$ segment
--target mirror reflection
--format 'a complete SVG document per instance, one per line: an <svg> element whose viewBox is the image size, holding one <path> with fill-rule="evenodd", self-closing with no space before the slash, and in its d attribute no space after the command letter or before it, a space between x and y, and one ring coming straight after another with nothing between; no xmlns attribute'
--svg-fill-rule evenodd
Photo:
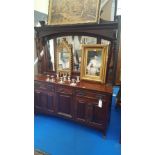
<svg viewBox="0 0 155 155"><path fill-rule="evenodd" d="M49 71L56 71L56 67L59 70L70 70L71 67L74 73L75 72L80 73L81 61L82 45L85 44L97 44L97 40L95 37L81 36L62 36L64 37L60 37L56 38L56 44L54 44L54 42L54 40L52 39L49 40L47 45L48 45L47 52L48 62L47 67ZM57 57L58 60L55 59L54 50L55 49L56 50L55 53L57 53L58 47L62 44L63 40L66 40L68 44L68 45L72 45L71 53L72 57L73 58L71 58L69 53L67 52L68 50L69 49L64 46L63 48L61 47L62 52L59 51ZM110 42L106 40L102 39L101 40L101 44L110 44ZM72 63L70 65L70 59L72 59ZM57 47L54 48L54 45ZM57 64L58 61L58 66Z"/></svg>
<svg viewBox="0 0 155 155"><path fill-rule="evenodd" d="M97 43L97 39L93 37L83 36L64 36L62 37L58 37L56 41L57 45L58 46L59 46L64 38L66 39L68 43L72 45L72 49L73 61L73 72L80 72L81 60L82 44L95 44Z"/></svg>

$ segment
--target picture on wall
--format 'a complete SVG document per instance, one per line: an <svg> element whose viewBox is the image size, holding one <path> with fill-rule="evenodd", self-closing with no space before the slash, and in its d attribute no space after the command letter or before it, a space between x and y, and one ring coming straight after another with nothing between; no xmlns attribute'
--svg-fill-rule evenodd
<svg viewBox="0 0 155 155"><path fill-rule="evenodd" d="M98 22L99 6L100 0L62 0L49 0L48 15L48 25L61 25L70 24L87 23L96 23Z"/></svg>
<svg viewBox="0 0 155 155"><path fill-rule="evenodd" d="M108 58L108 45L96 44L94 45L83 45L82 55L81 68L80 76L81 80L87 80L94 81L102 83L105 83L106 77L107 62Z"/></svg>

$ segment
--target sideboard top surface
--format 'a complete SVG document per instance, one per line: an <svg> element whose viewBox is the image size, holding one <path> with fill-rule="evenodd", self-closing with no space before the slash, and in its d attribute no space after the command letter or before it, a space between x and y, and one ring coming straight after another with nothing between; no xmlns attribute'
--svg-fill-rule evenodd
<svg viewBox="0 0 155 155"><path fill-rule="evenodd" d="M37 77L36 75L34 79L35 81L39 81L46 82L51 84L55 84L67 86L71 87L84 89L98 91L106 93L108 93L112 94L112 86L110 85L98 83L93 83L85 81L80 81L79 84L78 82L76 86L69 86L71 85L67 82L63 83L64 84L60 84L56 81L57 82L48 82L46 80L47 77L44 75L37 75Z"/></svg>

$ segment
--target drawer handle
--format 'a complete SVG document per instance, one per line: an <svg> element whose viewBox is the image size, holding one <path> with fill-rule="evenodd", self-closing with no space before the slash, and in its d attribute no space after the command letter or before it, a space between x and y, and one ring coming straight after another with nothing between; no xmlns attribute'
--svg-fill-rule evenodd
<svg viewBox="0 0 155 155"><path fill-rule="evenodd" d="M47 88L49 89L53 89L53 87L48 85Z"/></svg>
<svg viewBox="0 0 155 155"><path fill-rule="evenodd" d="M86 94L83 92L78 92L77 96L78 95L83 96Z"/></svg>
<svg viewBox="0 0 155 155"><path fill-rule="evenodd" d="M86 102L83 100L78 100L78 102L83 104L84 103Z"/></svg>
<svg viewBox="0 0 155 155"><path fill-rule="evenodd" d="M42 89L46 89L46 87L41 86L40 88Z"/></svg>
<svg viewBox="0 0 155 155"><path fill-rule="evenodd" d="M104 95L97 95L96 96L98 99L102 99L106 96Z"/></svg>

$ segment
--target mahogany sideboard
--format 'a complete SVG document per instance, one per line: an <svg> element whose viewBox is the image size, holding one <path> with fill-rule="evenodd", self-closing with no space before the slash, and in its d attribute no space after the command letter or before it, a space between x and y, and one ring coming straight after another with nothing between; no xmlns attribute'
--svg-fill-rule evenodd
<svg viewBox="0 0 155 155"><path fill-rule="evenodd" d="M93 127L102 131L104 136L106 135L106 128L107 128L110 117L111 106L112 90L112 86L104 85L82 81L75 86L70 86L70 84L68 83L61 84L56 81L54 82L46 82L46 76L42 75L39 75L35 77L34 86L34 107L35 113L40 113L45 114L62 117L66 119L72 120L76 122L81 123L88 126ZM102 107L97 106L100 98L102 101Z"/></svg>

